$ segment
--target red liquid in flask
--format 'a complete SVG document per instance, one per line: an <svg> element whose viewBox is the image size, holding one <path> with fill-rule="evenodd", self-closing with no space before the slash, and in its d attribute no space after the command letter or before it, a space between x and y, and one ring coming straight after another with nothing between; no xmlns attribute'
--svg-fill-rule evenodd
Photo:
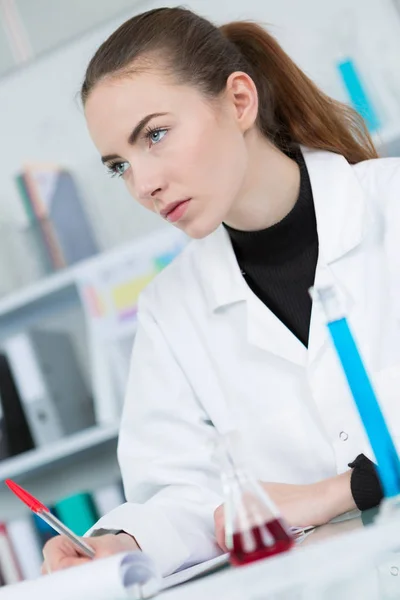
<svg viewBox="0 0 400 600"><path fill-rule="evenodd" d="M289 550L294 544L293 538L289 535L279 519L273 519L262 526L271 536L266 544L265 541L266 535L261 530L259 525L254 527L246 533L254 540L252 551L246 551L243 539L244 534L238 532L233 534L233 548L230 553L230 561L232 565L238 566L243 565Z"/></svg>

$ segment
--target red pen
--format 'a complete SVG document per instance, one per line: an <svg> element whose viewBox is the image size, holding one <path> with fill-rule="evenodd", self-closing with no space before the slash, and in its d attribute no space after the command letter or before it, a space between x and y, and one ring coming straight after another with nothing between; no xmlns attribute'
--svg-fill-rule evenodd
<svg viewBox="0 0 400 600"><path fill-rule="evenodd" d="M23 502L36 514L44 521L60 534L64 535L69 539L88 557L93 558L95 554L94 550L84 542L72 531L63 524L58 518L54 516L46 506L21 487L10 479L6 479L5 483L18 498Z"/></svg>

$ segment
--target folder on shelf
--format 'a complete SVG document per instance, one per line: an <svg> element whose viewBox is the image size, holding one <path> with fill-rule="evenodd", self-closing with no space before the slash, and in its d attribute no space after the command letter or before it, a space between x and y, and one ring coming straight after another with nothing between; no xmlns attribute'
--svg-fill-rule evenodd
<svg viewBox="0 0 400 600"><path fill-rule="evenodd" d="M1 397L0 399L0 461L5 459L9 457L6 428L3 418L2 414Z"/></svg>
<svg viewBox="0 0 400 600"><path fill-rule="evenodd" d="M0 460L16 455L34 448L34 443L18 390L6 355L0 352Z"/></svg>
<svg viewBox="0 0 400 600"><path fill-rule="evenodd" d="M42 235L54 267L57 268L75 263L91 256L98 252L98 246L81 198L72 174L56 165L39 165L27 165L23 172L23 182L30 204L27 212L34 215L35 219L42 227Z"/></svg>
<svg viewBox="0 0 400 600"><path fill-rule="evenodd" d="M70 338L66 333L33 329L13 336L3 341L3 350L7 357L22 403L23 408L35 446L43 446L58 440L62 437L91 426L95 424L93 401L85 384Z"/></svg>
<svg viewBox="0 0 400 600"><path fill-rule="evenodd" d="M43 216L39 217L40 211L40 202L34 181L30 175L25 172L17 176L17 184L30 225L35 228L40 241L40 247L43 252L44 261L50 266L50 270L59 269L65 267L66 263L52 227L47 217Z"/></svg>
<svg viewBox="0 0 400 600"><path fill-rule="evenodd" d="M63 523L78 535L82 536L95 524L99 517L96 510L91 494L82 492L67 497L56 502L54 506L56 514Z"/></svg>
<svg viewBox="0 0 400 600"><path fill-rule="evenodd" d="M39 253L42 266L45 272L48 273L52 272L54 268L57 268L57 263L53 264L55 260L51 253L54 241L50 243L48 229L48 225L41 220L37 220L33 206L33 200L31 200L29 186L23 174L16 175L16 184L28 221L30 229L31 229L34 241ZM61 266L65 266L63 262Z"/></svg>
<svg viewBox="0 0 400 600"><path fill-rule="evenodd" d="M2 576L6 585L16 583L22 581L22 575L18 561L14 550L10 541L6 525L4 523L0 523L0 563Z"/></svg>
<svg viewBox="0 0 400 600"><path fill-rule="evenodd" d="M43 560L39 538L33 521L30 514L25 516L11 521L7 523L7 530L8 536L17 558L23 579L28 580L34 579L40 576L41 572L41 567Z"/></svg>

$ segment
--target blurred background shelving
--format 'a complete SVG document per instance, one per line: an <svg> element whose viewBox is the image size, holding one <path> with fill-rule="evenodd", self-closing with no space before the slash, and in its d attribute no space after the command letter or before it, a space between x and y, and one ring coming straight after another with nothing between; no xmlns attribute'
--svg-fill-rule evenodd
<svg viewBox="0 0 400 600"><path fill-rule="evenodd" d="M44 472L62 467L71 462L84 460L91 452L95 452L102 447L107 447L110 451L115 452L116 440L118 432L118 424L107 426L96 425L66 437L46 447L31 450L10 458L0 463L0 483L4 482L5 479L28 480Z"/></svg>
<svg viewBox="0 0 400 600"><path fill-rule="evenodd" d="M160 230L153 236L146 235L57 272L0 299L0 348L12 336L31 327L67 332L71 339L82 370L87 387L93 392L95 407L98 402L93 376L94 362L99 352L107 352L110 339L103 337L100 324L100 334L92 331L93 322L84 305L81 287L88 282L101 281L112 273L130 285L141 284L141 277L137 278L137 271L153 274L154 256L167 262L172 258L165 251L177 252L184 242L185 236L175 230ZM49 444L0 461L0 521L24 512L23 504L16 503L3 483L5 478L14 478L22 482L28 481L31 490L38 489L43 501L50 502L61 494L66 495L71 494L82 486L89 490L118 477L116 450L120 411L122 407L124 383L118 390L110 384L110 394L107 398L113 405L104 418L98 415L99 422L93 426ZM131 334L135 317L128 322L123 321L122 326L117 325L122 343L126 346L126 334ZM104 371L102 381L109 385L109 370L103 362L99 368ZM123 358L129 361L130 337L128 337L128 347ZM94 346L96 356L91 355ZM110 325L107 320L107 334ZM109 361L107 353L104 361Z"/></svg>
<svg viewBox="0 0 400 600"><path fill-rule="evenodd" d="M139 2L124 0L116 0L111 3L102 1L90 0L60 0L56 2L49 0L16 0L12 1L2 0L0 4L0 15L3 26L0 30L0 76L9 74L21 65L41 57L45 54L55 50L65 43L69 43L86 33L111 20L120 14L133 9Z"/></svg>

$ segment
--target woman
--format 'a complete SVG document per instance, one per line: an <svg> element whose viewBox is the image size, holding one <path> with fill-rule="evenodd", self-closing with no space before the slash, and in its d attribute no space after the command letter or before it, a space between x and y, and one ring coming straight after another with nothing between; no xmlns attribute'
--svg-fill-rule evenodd
<svg viewBox="0 0 400 600"><path fill-rule="evenodd" d="M288 57L273 38L256 24L238 22L218 27L187 10L166 7L139 15L123 24L97 51L87 70L81 93L89 132L111 176L122 177L132 197L196 240L143 292L139 305L139 323L120 435L119 452L127 503L102 518L91 533L97 557L139 546L155 558L163 574L212 557L224 542L218 467L211 458L216 434L238 428L249 455L251 468L291 525L319 525L346 511L378 504L382 496L373 463L364 456L372 454L328 336L320 306L311 303L308 288L322 283L328 271L346 302L349 318L383 398L395 435L400 426L396 387L399 359L389 334L395 335L397 323L388 301L395 278L400 159L380 160L361 118L350 109L324 95ZM44 547L46 566L52 570L84 562L66 540L57 538ZM388 219L384 237L371 240L369 216L373 200ZM382 255L390 277L386 287L379 286L372 263Z"/></svg>

